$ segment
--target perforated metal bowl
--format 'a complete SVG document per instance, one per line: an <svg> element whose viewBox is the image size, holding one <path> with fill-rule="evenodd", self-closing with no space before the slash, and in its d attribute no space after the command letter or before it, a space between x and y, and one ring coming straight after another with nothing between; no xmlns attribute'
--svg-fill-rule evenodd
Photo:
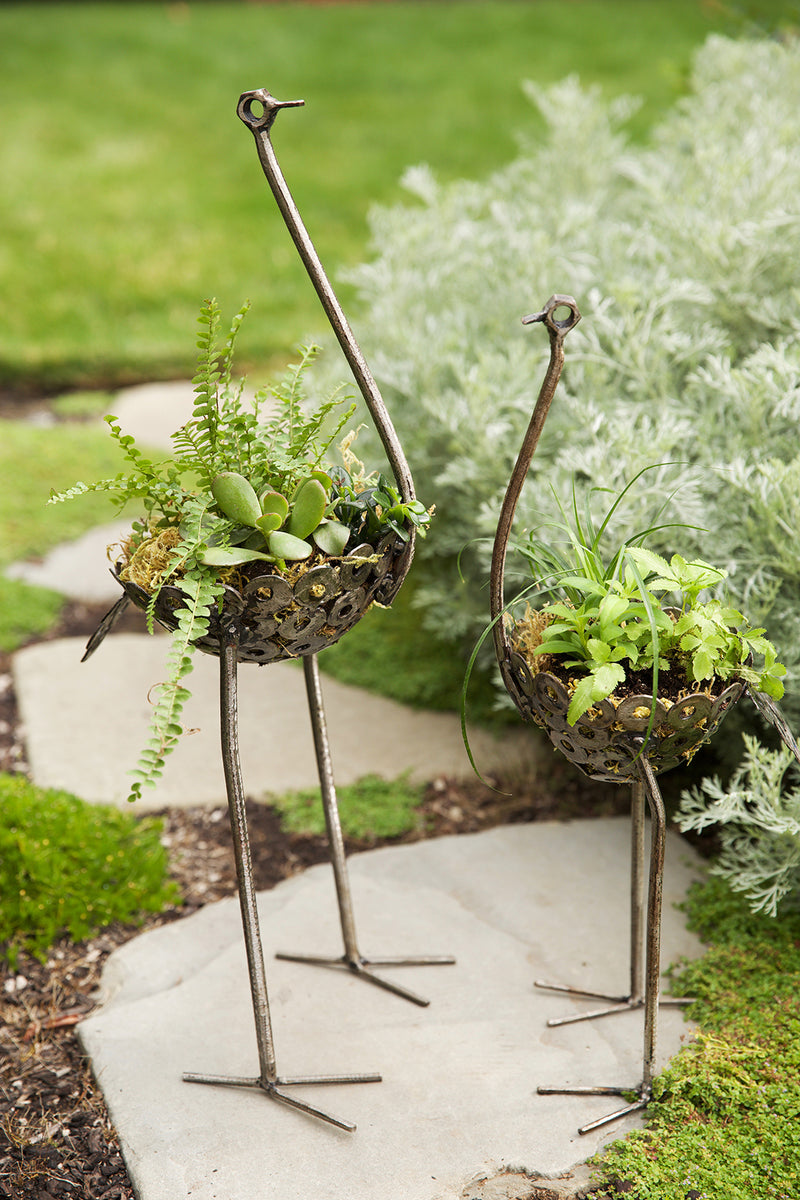
<svg viewBox="0 0 800 1200"><path fill-rule="evenodd" d="M346 555L310 568L292 584L282 575L268 572L251 579L241 591L225 585L220 611L211 611L208 632L193 644L203 652L218 656L223 623L235 618L239 629L238 661L262 664L309 655L332 645L361 619L372 603L390 604L402 582L408 566L409 546L393 533L386 535L377 546L359 545ZM179 610L186 605L186 596L177 586L165 585L159 592L154 609L155 620L170 631L177 627ZM141 609L147 609L152 596L135 582L121 580L117 569L117 580L131 601Z"/></svg>
<svg viewBox="0 0 800 1200"><path fill-rule="evenodd" d="M567 721L570 693L559 678L547 671L533 673L523 655L511 650L500 663L504 683L521 715L545 729L554 746L591 779L622 783L636 773L635 761L650 721L653 696L646 693L628 696L617 703L613 697L598 702L571 727ZM690 760L699 747L714 734L726 714L743 694L744 684L737 682L729 685L716 680L707 690L690 692L673 704L656 696L654 723L644 751L655 774L659 774Z"/></svg>

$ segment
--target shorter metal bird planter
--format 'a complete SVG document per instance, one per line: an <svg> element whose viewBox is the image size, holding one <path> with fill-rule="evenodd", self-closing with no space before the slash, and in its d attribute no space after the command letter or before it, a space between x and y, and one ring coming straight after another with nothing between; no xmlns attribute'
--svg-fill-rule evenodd
<svg viewBox="0 0 800 1200"><path fill-rule="evenodd" d="M673 701L634 688L619 696L611 695L591 706L576 722L567 720L574 683L566 669L558 675L514 645L514 623L507 619L504 598L504 577L507 546L519 497L564 365L563 340L581 319L577 304L571 296L553 295L541 312L525 319L525 323L542 322L550 337L550 359L541 390L512 475L498 521L491 570L491 613L496 654L504 683L522 716L545 729L554 746L590 778L631 786L632 838L631 852L630 985L627 995L609 996L583 989L537 981L535 985L579 996L604 998L611 1007L547 1022L553 1026L639 1008L645 1009L642 1078L636 1085L601 1087L538 1087L539 1094L621 1095L633 1090L638 1099L602 1118L580 1127L582 1134L646 1106L651 1096L656 1050L660 971L660 946L666 819L656 775L690 757L711 736L744 689L739 681L701 689L687 687ZM642 959L645 816L645 799L652 817L644 974ZM686 999L676 998L667 1002L686 1004Z"/></svg>

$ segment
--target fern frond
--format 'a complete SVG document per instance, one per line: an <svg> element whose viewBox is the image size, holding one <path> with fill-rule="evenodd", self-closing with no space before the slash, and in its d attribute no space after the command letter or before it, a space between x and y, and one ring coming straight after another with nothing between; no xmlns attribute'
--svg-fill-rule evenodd
<svg viewBox="0 0 800 1200"><path fill-rule="evenodd" d="M212 298L203 303L198 320L200 331L197 341L198 352L197 370L192 382L196 398L190 423L197 439L196 448L202 462L215 460L219 416L219 391L220 371L217 359L217 340L220 324L220 310L217 301Z"/></svg>
<svg viewBox="0 0 800 1200"><path fill-rule="evenodd" d="M174 749L183 731L180 721L185 703L191 695L182 682L193 670L193 642L207 633L209 613L221 591L220 587L198 573L181 578L178 585L187 597L187 604L177 612L178 623L173 635L167 659L167 679L157 686L158 696L151 722L150 737L132 774L135 779L128 797L129 802L140 799L144 787L153 788L163 773L166 758Z"/></svg>

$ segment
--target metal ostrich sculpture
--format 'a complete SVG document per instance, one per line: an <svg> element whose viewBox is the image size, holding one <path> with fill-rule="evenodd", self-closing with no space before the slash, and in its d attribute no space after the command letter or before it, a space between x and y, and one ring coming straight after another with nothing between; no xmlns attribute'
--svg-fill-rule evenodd
<svg viewBox="0 0 800 1200"><path fill-rule="evenodd" d="M506 553L516 507L560 378L564 360L563 340L582 318L572 296L553 295L541 311L523 318L523 324L544 323L550 339L550 359L537 401L507 488L496 531L490 577L490 603L495 650L504 683L522 716L544 727L555 747L591 778L631 786L630 980L627 995L608 996L588 989L537 981L535 986L611 1002L604 1008L547 1021L553 1026L644 1008L643 1078L635 1086L538 1087L539 1094L621 1095L635 1091L637 1100L579 1128L581 1135L648 1105L655 1066L658 1004L686 1005L690 999L659 996L660 947L666 827L665 810L656 775L672 767L711 736L730 707L746 692L764 719L776 727L782 739L800 761L800 749L774 701L737 680L712 697L697 691L667 709L656 702L657 719L649 740L645 741L654 697L633 695L615 708L606 700L573 728L566 720L569 697L560 680L545 670L533 675L524 657L512 648L505 623L504 578ZM651 840L646 913L645 959L643 964L645 821L645 800L651 813Z"/></svg>
<svg viewBox="0 0 800 1200"><path fill-rule="evenodd" d="M302 658L312 730L333 869L344 948L343 955L329 957L282 952L278 958L346 969L363 980L425 1007L430 1001L373 970L377 966L438 965L455 963L453 956L365 957L359 950L316 652L337 640L377 601L389 605L404 580L414 555L414 528L405 541L387 535L375 553L361 546L335 568L323 565L314 569L292 588L275 574L254 579L241 594L225 586L221 614L211 614L208 634L195 642L198 648L219 658L221 743L258 1050L259 1074L254 1079L186 1073L185 1081L260 1089L269 1097L351 1132L356 1126L288 1095L282 1088L291 1085L379 1082L379 1074L301 1077L278 1076L245 810L245 799L238 745L237 673L239 662L266 663L288 658ZM282 108L301 106L303 101L278 102L265 88L241 94L236 114L253 133L264 174L357 383L381 439L403 502L415 500L411 472L379 391L330 284L281 171L269 135L276 116ZM87 644L84 661L96 650L129 601L146 608L151 599L143 589L117 578L125 591ZM178 589L164 585L155 604L155 617L172 630L184 599ZM289 604L292 612L276 630L276 612Z"/></svg>

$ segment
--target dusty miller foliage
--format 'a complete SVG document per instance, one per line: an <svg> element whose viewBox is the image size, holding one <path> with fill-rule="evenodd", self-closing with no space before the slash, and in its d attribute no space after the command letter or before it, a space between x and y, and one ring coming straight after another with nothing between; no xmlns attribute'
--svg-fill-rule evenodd
<svg viewBox="0 0 800 1200"><path fill-rule="evenodd" d="M769 751L752 736L745 735L746 752L743 762L734 774L727 788L723 788L718 778L705 779L700 786L684 792L678 820L682 830L703 830L711 825L720 824L721 852L711 871L727 879L733 890L744 893L755 911L763 911L774 916L781 900L795 892L800 880L800 788L787 786L786 774L798 764L789 750Z"/></svg>
<svg viewBox="0 0 800 1200"><path fill-rule="evenodd" d="M487 621L490 548L501 501L543 374L549 348L540 326L521 327L520 316L539 309L553 291L572 293L584 318L566 342L566 368L518 510L519 530L556 517L551 491L568 498L574 473L583 485L619 488L647 463L687 464L649 472L614 536L642 527L666 493L682 482L672 518L705 527L653 548L709 559L728 571L730 601L767 629L790 673L784 711L796 729L800 720L800 589L800 154L800 47L796 42L736 41L712 36L696 56L689 94L665 116L645 146L631 144L623 127L636 102L627 98L608 103L573 77L549 88L523 85L547 125L544 136L521 137L518 158L483 181L440 185L426 166L415 167L404 177L412 202L372 213L373 258L352 274L362 301L357 333L390 409L421 490L437 503L437 528L418 554L425 565L417 598L425 625L473 644ZM514 563L508 560L507 596L514 593ZM466 583L459 581L455 558L467 546L462 562Z"/></svg>

